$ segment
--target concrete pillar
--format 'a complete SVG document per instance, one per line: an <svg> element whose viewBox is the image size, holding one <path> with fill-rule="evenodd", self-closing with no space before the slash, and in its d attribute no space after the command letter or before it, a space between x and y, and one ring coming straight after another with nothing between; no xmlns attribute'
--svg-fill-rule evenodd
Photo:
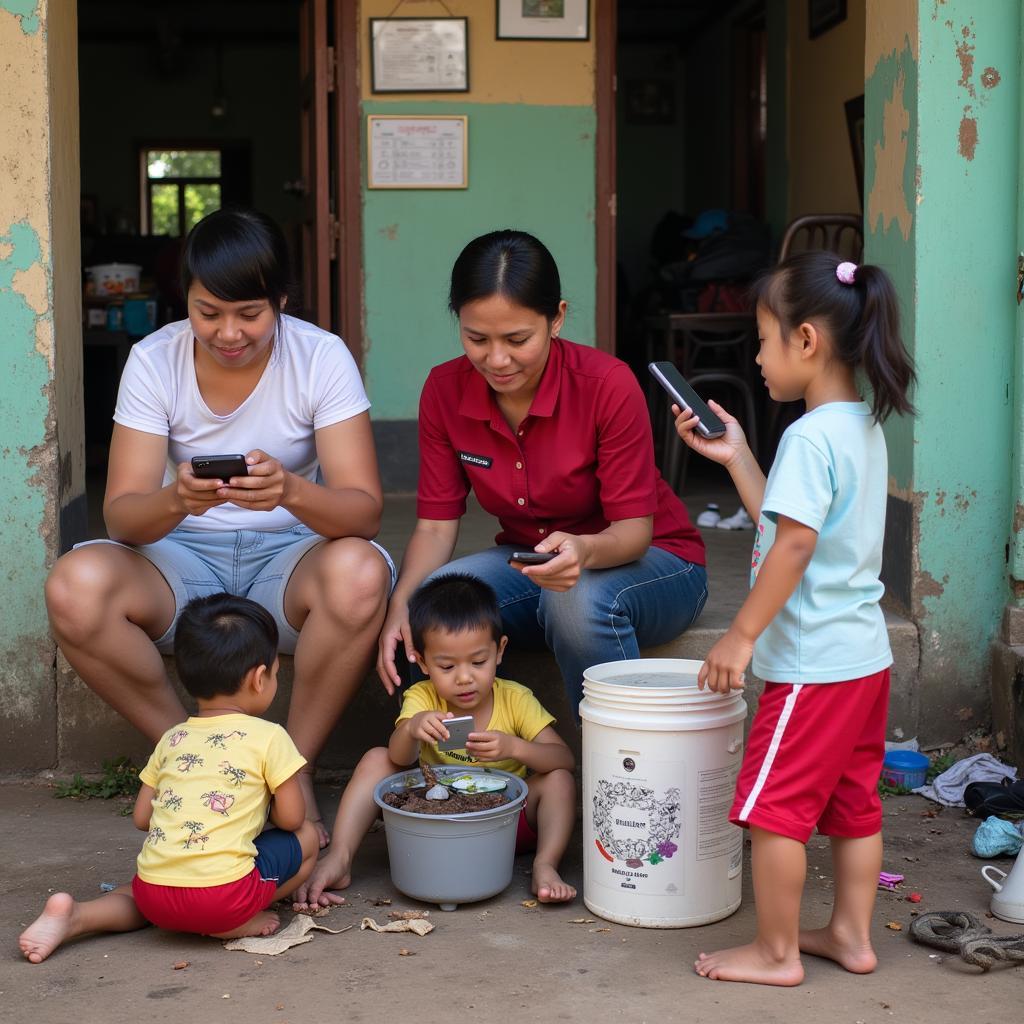
<svg viewBox="0 0 1024 1024"><path fill-rule="evenodd" d="M0 0L0 311L0 348L4 362L0 383L0 491L3 495L0 535L3 610L0 625L0 772L29 771L53 765L57 758L55 647L49 635L43 599L44 577L61 550L85 533L82 391L76 4L62 0Z"/></svg>
<svg viewBox="0 0 1024 1024"><path fill-rule="evenodd" d="M1009 453L1015 437L1011 372L1014 365L1018 132L1020 105L1020 6L1014 2L976 3L969 0L868 0L866 42L866 258L892 272L903 300L904 333L918 367L917 416L887 425L891 475L884 575L890 596L919 626L921 657L917 706L908 708L905 732L928 741L950 740L989 720L989 649L1009 593L1007 567L1012 495Z"/></svg>

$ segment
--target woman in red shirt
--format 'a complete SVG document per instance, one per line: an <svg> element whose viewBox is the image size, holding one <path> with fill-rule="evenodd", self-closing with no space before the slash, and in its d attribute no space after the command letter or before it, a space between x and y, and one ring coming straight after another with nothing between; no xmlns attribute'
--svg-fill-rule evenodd
<svg viewBox="0 0 1024 1024"><path fill-rule="evenodd" d="M462 571L486 580L497 592L505 629L514 648L547 646L554 652L574 707L581 701L583 669L597 663L638 657L640 647L667 642L685 630L699 614L707 597L704 546L683 505L656 471L648 412L641 388L627 365L606 353L559 338L566 311L554 258L538 238L506 229L470 241L454 265L448 306L458 318L464 355L433 368L423 388L419 414L420 465L417 524L408 546L379 643L378 672L389 694L402 684L395 662L398 646L414 661L406 607L411 593L431 574ZM469 490L500 525L495 547L451 562ZM508 561L512 551L532 550L557 555L543 566Z"/></svg>

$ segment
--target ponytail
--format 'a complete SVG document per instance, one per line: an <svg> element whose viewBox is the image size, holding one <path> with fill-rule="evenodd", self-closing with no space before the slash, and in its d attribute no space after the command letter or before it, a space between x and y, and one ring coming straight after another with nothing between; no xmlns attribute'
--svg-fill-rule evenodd
<svg viewBox="0 0 1024 1024"><path fill-rule="evenodd" d="M833 252L811 251L794 254L754 283L752 301L776 317L785 336L805 322L819 321L832 339L834 356L847 366L863 369L872 389L872 412L877 423L883 421L891 414L914 414L908 394L916 379L913 361L903 345L900 333L899 305L895 288L888 274L877 266L865 264L856 267Z"/></svg>
<svg viewBox="0 0 1024 1024"><path fill-rule="evenodd" d="M889 274L877 266L866 264L856 269L854 287L864 292L857 356L873 391L872 411L877 421L882 422L893 412L902 415L913 415L915 410L907 394L916 378L912 361L901 340L898 298Z"/></svg>

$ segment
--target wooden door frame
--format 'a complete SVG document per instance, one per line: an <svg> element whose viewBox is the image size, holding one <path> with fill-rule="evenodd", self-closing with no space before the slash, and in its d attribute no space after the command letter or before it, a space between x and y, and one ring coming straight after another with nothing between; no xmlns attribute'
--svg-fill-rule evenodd
<svg viewBox="0 0 1024 1024"><path fill-rule="evenodd" d="M335 277L335 325L362 371L364 352L364 328L362 249L362 179L361 82L358 55L359 25L359 0L334 0L334 34L336 109L333 158L336 204L333 273Z"/></svg>
<svg viewBox="0 0 1024 1024"><path fill-rule="evenodd" d="M596 80L595 84L596 138L595 226L596 276L595 344L599 349L616 354L616 234L617 212L616 179L616 96L617 0L598 0L595 5Z"/></svg>

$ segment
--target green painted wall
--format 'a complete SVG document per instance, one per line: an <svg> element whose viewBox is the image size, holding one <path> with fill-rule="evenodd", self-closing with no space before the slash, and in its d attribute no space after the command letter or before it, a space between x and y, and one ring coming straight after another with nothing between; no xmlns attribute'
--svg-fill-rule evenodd
<svg viewBox="0 0 1024 1024"><path fill-rule="evenodd" d="M590 106L546 106L455 102L401 103L401 114L469 114L469 188L465 190L365 190L363 218L365 292L365 374L375 420L415 419L421 385L432 366L461 353L455 322L446 309L450 269L461 248L474 237L489 230L511 227L533 232L550 248L559 266L569 310L564 336L591 345L595 334L594 146L595 112ZM363 114L398 113L395 102L363 102Z"/></svg>
<svg viewBox="0 0 1024 1024"><path fill-rule="evenodd" d="M932 740L959 737L972 717L982 720L988 707L988 648L1008 596L1006 556L1011 499L1010 458L1013 436L1011 380L1015 326L1016 200L1019 180L1018 127L1020 97L1019 8L1011 3L980 6L968 0L915 0L910 30L903 38L888 25L868 41L867 208L868 258L892 271L902 296L906 337L912 346L919 374L917 420L892 423L887 429L896 513L909 516L912 546L908 564L912 614L921 632L921 735ZM891 18L889 0L874 0L875 14Z"/></svg>

